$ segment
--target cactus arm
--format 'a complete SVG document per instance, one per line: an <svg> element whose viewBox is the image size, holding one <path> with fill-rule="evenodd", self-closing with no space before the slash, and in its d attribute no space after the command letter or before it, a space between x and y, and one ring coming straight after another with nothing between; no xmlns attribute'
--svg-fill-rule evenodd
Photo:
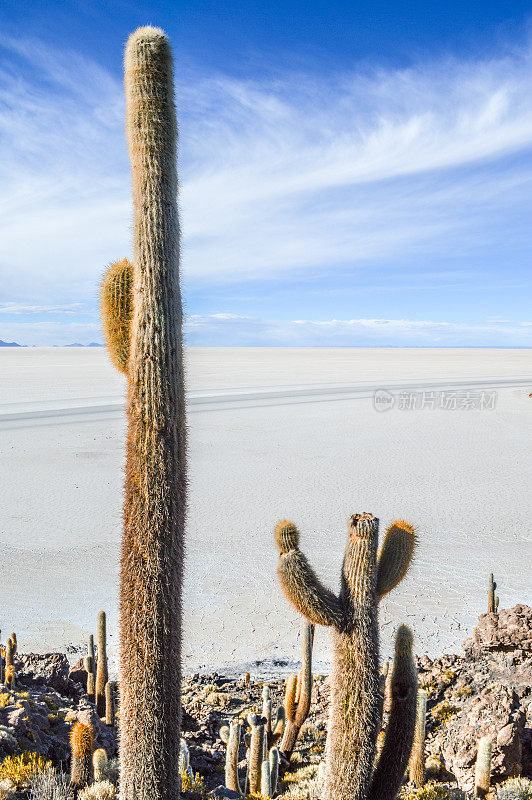
<svg viewBox="0 0 532 800"><path fill-rule="evenodd" d="M417 689L417 673L412 653L413 638L410 629L403 625L397 631L395 643L395 653L392 677L392 704L382 749L372 779L368 800L394 800L402 784L411 753L416 721Z"/></svg>
<svg viewBox="0 0 532 800"><path fill-rule="evenodd" d="M343 620L342 607L336 595L322 585L303 554L298 547L299 534L295 525L288 521L282 521L275 528L275 540L279 553L279 560L277 570L278 579L287 598L296 609L311 623L341 627Z"/></svg>
<svg viewBox="0 0 532 800"><path fill-rule="evenodd" d="M271 737L268 741L268 749L271 750L277 743L283 734L286 723L285 707L281 706L277 709L272 730Z"/></svg>
<svg viewBox="0 0 532 800"><path fill-rule="evenodd" d="M115 367L123 373L127 374L131 343L131 327L133 311L133 266L125 257L123 260L112 263L105 272L100 289L100 305L103 331L109 355Z"/></svg>
<svg viewBox="0 0 532 800"><path fill-rule="evenodd" d="M410 566L416 545L416 534L414 528L407 521L399 520L391 524L386 532L384 540L378 556L377 579L377 594L379 601L389 592L397 586L405 576Z"/></svg>

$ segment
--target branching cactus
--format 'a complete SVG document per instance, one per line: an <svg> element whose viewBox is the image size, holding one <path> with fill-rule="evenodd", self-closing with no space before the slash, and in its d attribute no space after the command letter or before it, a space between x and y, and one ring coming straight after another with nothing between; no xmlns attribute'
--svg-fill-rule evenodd
<svg viewBox="0 0 532 800"><path fill-rule="evenodd" d="M279 522L275 530L275 539L280 555L278 577L288 599L309 622L332 627L333 657L323 800L365 800L374 794L372 779L376 786L386 785L386 797L396 797L410 754L415 722L417 679L412 656L412 634L402 626L397 633L390 718L381 756L375 763L376 743L382 720L382 701L379 672L378 601L399 584L409 568L415 547L415 534L411 525L403 521L394 522L388 530L378 556L378 520L369 513L353 515L349 523L349 533L342 571L340 592L338 596L322 585L299 548L299 534L294 524L288 521ZM399 737L395 748L391 736L392 730ZM398 775L402 764L403 774Z"/></svg>
<svg viewBox="0 0 532 800"><path fill-rule="evenodd" d="M289 762L301 728L308 716L311 704L312 684L312 652L314 632L314 626L304 619L301 626L302 636L302 664L299 676L293 674L288 677L285 692L285 708L286 720L284 733L280 746L280 756L285 765Z"/></svg>
<svg viewBox="0 0 532 800"><path fill-rule="evenodd" d="M106 649L106 615L104 611L100 611L98 617L97 642L97 649L98 655L96 669L95 690L97 711L100 717L104 716L106 711L105 688L108 678L107 652Z"/></svg>
<svg viewBox="0 0 532 800"><path fill-rule="evenodd" d="M70 737L71 759L71 782L76 789L82 788L91 782L93 769L94 733L91 725L79 722L76 722L71 729Z"/></svg>
<svg viewBox="0 0 532 800"><path fill-rule="evenodd" d="M126 125L132 176L134 216L133 265L111 266L102 286L102 315L110 357L128 379L126 473L120 587L120 800L175 800L179 797L180 779L178 767L181 709L181 593L183 570L185 498L185 421L182 343L182 312L179 282L179 232L176 159L177 129L173 92L173 67L169 41L160 29L145 26L129 36L125 56Z"/></svg>
<svg viewBox="0 0 532 800"><path fill-rule="evenodd" d="M425 782L425 745L426 723L427 692L420 688L417 695L417 702L416 719L414 739L409 767L409 778L416 788L422 787Z"/></svg>

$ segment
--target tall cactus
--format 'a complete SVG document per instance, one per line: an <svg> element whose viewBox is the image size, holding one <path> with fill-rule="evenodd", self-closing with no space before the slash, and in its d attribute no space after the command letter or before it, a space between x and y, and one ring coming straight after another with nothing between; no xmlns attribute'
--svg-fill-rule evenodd
<svg viewBox="0 0 532 800"><path fill-rule="evenodd" d="M169 41L160 29L145 27L130 35L125 52L125 75L127 130L132 176L134 214L133 279L118 282L126 296L113 304L103 289L113 278L107 274L102 291L102 312L109 350L115 363L127 374L129 386L127 409L128 425L124 517L120 588L120 793L123 800L175 800L179 797L180 688L181 672L181 593L183 564L185 497L185 430L181 300L179 284L179 227L177 205L176 142L177 130L173 94L173 69ZM129 337L128 345L117 354L119 337Z"/></svg>
<svg viewBox="0 0 532 800"><path fill-rule="evenodd" d="M488 613L496 612L496 598L495 591L497 587L497 583L495 582L493 573L490 573L488 584ZM498 608L498 601L497 606Z"/></svg>
<svg viewBox="0 0 532 800"><path fill-rule="evenodd" d="M321 584L299 547L299 534L294 524L288 521L280 522L274 532L279 553L278 577L288 600L312 623L332 627L334 651L326 755L326 769L322 800L366 800L373 795L372 778L387 782L386 797L395 797L403 776L397 776L402 764L405 769L410 753L407 746L414 733L417 679L413 665L410 631L403 627L399 629L396 642L396 661L397 679L392 685L391 730L399 730L400 738L396 748L388 735L385 740L382 753L375 766L376 742L382 719L382 702L379 671L378 601L401 581L409 567L415 546L415 535L412 526L403 521L396 522L388 529L380 552L377 557L378 520L369 513L352 515L349 524L349 535L343 564L340 595L336 595Z"/></svg>
<svg viewBox="0 0 532 800"><path fill-rule="evenodd" d="M104 716L106 711L105 688L108 678L107 652L106 649L106 615L104 611L100 611L98 617L97 640L97 651L98 655L96 668L95 689L97 711L100 717Z"/></svg>
<svg viewBox="0 0 532 800"><path fill-rule="evenodd" d="M295 675L291 675L287 681L285 695L285 708L286 718L284 734L280 746L280 757L285 765L289 762L301 728L308 716L311 704L312 682L312 653L314 630L314 626L305 619L301 623L302 639L302 664L299 678Z"/></svg>

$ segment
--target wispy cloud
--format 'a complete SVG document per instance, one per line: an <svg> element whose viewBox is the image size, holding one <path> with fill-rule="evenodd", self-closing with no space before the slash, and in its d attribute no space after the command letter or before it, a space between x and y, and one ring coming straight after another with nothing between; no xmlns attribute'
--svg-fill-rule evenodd
<svg viewBox="0 0 532 800"><path fill-rule="evenodd" d="M230 346L238 342L244 345L341 346L427 346L442 347L485 346L532 347L532 328L528 322L503 325L496 323L479 325L403 319L295 320L285 322L228 314L194 315L188 318L185 325L187 343L191 345L205 345L214 343Z"/></svg>
<svg viewBox="0 0 532 800"><path fill-rule="evenodd" d="M49 314L70 315L74 314L84 307L82 303L76 303L53 305L26 305L18 303L0 303L0 314L13 315L28 315Z"/></svg>
<svg viewBox="0 0 532 800"><path fill-rule="evenodd" d="M309 74L287 74L274 80L239 81L220 75L178 74L184 270L187 286L198 290L257 280L272 283L314 278L318 289L326 291L329 276L372 272L376 286L385 281L380 266L410 263L409 272L431 274L425 262L449 256L449 271L437 268L427 280L435 285L468 281L467 260L474 254L526 246L530 226L522 211L532 200L532 50L528 49L481 61L449 60L398 71L357 71L321 79ZM130 253L129 170L123 132L122 80L99 65L72 52L56 52L35 41L4 40L0 69L0 135L3 157L0 167L0 233L4 299L14 306L47 308L63 315L80 302L94 309L99 277L107 261ZM505 267L503 279L518 285L525 272ZM339 337L366 332L369 326L345 324ZM307 322L307 334L326 336L324 324ZM457 256L465 269L456 274ZM476 335L489 335L480 325ZM471 277L480 284L487 276Z"/></svg>

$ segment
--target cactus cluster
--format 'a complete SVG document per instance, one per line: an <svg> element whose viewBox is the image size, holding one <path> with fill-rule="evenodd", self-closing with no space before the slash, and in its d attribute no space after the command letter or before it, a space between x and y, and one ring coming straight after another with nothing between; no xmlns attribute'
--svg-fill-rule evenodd
<svg viewBox="0 0 532 800"><path fill-rule="evenodd" d="M106 641L106 615L104 611L100 611L98 615L97 636L97 657L95 657L94 638L91 633L88 638L87 654L83 660L84 667L87 673L87 694L90 700L95 703L97 712L101 718L105 719L105 723L109 726L115 726L116 683L108 681L108 663Z"/></svg>
<svg viewBox="0 0 532 800"><path fill-rule="evenodd" d="M16 676L14 658L17 651L17 638L15 633L12 633L10 637L7 640L6 645L0 648L0 683L4 683L8 686L12 688L15 686L15 680Z"/></svg>
<svg viewBox="0 0 532 800"><path fill-rule="evenodd" d="M342 569L340 594L336 595L322 585L299 548L299 534L295 524L284 519L275 529L275 541L279 551L278 578L287 598L310 623L332 627L334 652L322 800L392 800L399 790L411 754L416 718L417 676L412 653L412 634L406 626L401 626L396 633L394 662L391 677L391 710L380 754L376 759L376 744L382 721L383 705L379 667L378 602L406 576L416 544L415 531L409 523L399 519L388 528L379 553L377 553L379 521L369 513L352 515L349 522L348 540Z"/></svg>
<svg viewBox="0 0 532 800"><path fill-rule="evenodd" d="M228 789L243 794L261 795L266 798L274 797L277 791L279 775L279 750L275 745L282 736L285 718L284 708L280 706L275 715L275 722L272 721L270 693L268 687L264 687L263 696L263 714L250 713L247 717L249 729L243 738L246 749L246 773L242 787L238 769L242 727L239 720L235 720L220 729L220 737L226 746L225 784Z"/></svg>

